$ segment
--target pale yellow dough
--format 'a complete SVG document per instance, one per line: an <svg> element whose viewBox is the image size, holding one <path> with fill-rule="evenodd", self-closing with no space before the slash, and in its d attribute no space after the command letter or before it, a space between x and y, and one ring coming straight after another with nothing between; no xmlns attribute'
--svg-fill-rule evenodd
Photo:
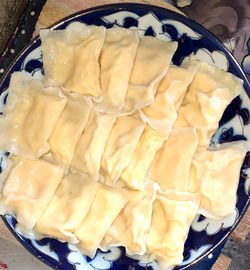
<svg viewBox="0 0 250 270"><path fill-rule="evenodd" d="M168 137L172 129L172 127L177 117L177 114L187 90L188 87L197 71L199 66L198 62L192 61L188 61L188 62L179 67L172 65L171 64L167 73L161 81L158 87L153 103L143 108L142 112L146 122L154 129L166 137Z"/></svg>
<svg viewBox="0 0 250 270"><path fill-rule="evenodd" d="M101 248L106 251L109 249L109 246L125 246L127 254L144 254L146 250L146 239L149 229L151 222L153 203L156 197L156 193L158 186L153 181L147 180L145 182L144 191L137 191L129 190L129 201L121 212L112 224L102 241Z"/></svg>
<svg viewBox="0 0 250 270"><path fill-rule="evenodd" d="M115 116L106 114L102 114L96 111L92 110L90 114L86 128L81 136L76 148L71 164L71 171L76 169L83 172L87 173L92 176L94 180L99 180L99 175L101 159L103 152L111 130L116 118Z"/></svg>
<svg viewBox="0 0 250 270"><path fill-rule="evenodd" d="M53 162L61 164L65 169L67 171L71 163L76 145L78 142L83 130L87 123L89 114L92 107L92 103L90 99L82 95L75 93L68 93L64 92L68 99L66 105L63 110L51 135L48 141L50 146L51 153L45 157L47 159Z"/></svg>
<svg viewBox="0 0 250 270"><path fill-rule="evenodd" d="M12 167L3 185L0 203L0 214L10 213L15 214L19 225L28 230L33 228L47 206L61 181L63 176L63 170L59 167L40 159L36 160L30 160L22 157L12 156L10 160Z"/></svg>
<svg viewBox="0 0 250 270"><path fill-rule="evenodd" d="M40 31L42 54L43 52L43 63L45 75L57 83L61 84L69 90L78 93L86 95L98 100L102 99L101 89L99 81L100 71L100 66L98 60L104 41L106 33L106 28L101 26L92 26L88 27L84 27L78 31L68 29L64 30L50 30L44 29Z"/></svg>
<svg viewBox="0 0 250 270"><path fill-rule="evenodd" d="M147 124L141 136L132 158L127 167L125 168L120 177L121 180L132 189L141 190L144 188L144 180L150 166L157 152L162 146L166 138L164 137L156 131L149 126Z"/></svg>
<svg viewBox="0 0 250 270"><path fill-rule="evenodd" d="M88 212L91 205L95 197L99 184L91 179L88 175L84 174L68 174L64 176L57 190L45 211L40 218L35 226L35 230L43 234L48 236L57 238L62 241L67 241L73 243L77 243L79 242L73 232L77 229Z"/></svg>
<svg viewBox="0 0 250 270"><path fill-rule="evenodd" d="M190 127L180 128L173 129L168 139L157 153L150 169L148 177L159 184L162 190L165 191L171 189L179 191L183 191L188 192L190 187L189 179L191 166L193 159L195 153L198 145L198 139L195 128Z"/></svg>
<svg viewBox="0 0 250 270"><path fill-rule="evenodd" d="M236 201L236 196L240 175L241 167L245 157L246 151L240 147L233 147L234 144L228 143L225 149L218 149L215 151L207 151L202 153L194 159L192 166L190 184L190 191L200 193L201 195L201 199L199 213L207 217L220 220L233 213L235 209Z"/></svg>
<svg viewBox="0 0 250 270"><path fill-rule="evenodd" d="M94 201L93 202L87 215L75 233L77 237L80 241L80 246L84 253L90 257L93 258L96 253L96 251L100 244L105 234L115 219L128 201L128 191L124 189L118 189L110 187L103 185L101 185L98 190Z"/></svg>
<svg viewBox="0 0 250 270"><path fill-rule="evenodd" d="M138 35L136 30L132 30L116 27L107 30L106 38L102 50L100 60L101 72L100 77L103 99L101 103L96 103L95 108L101 112L116 114L120 112L124 105L126 95L128 87L128 84L136 53L139 41Z"/></svg>
<svg viewBox="0 0 250 270"><path fill-rule="evenodd" d="M160 267L160 269L170 269L172 267L181 263L183 259L184 244L188 234L190 226L197 212L199 204L199 200L198 196L193 194L169 190L165 192L158 191L156 199L153 208L152 221L148 236L146 240L147 250L146 258L147 256L150 262L152 260L157 260Z"/></svg>
<svg viewBox="0 0 250 270"><path fill-rule="evenodd" d="M138 113L128 116L119 117L115 123L112 129L108 140L105 147L101 162L101 172L105 179L105 184L114 185L120 176L122 172L128 165L132 159L137 145L139 141L141 135L145 127L145 122L141 119Z"/></svg>
<svg viewBox="0 0 250 270"><path fill-rule="evenodd" d="M158 85L161 80L167 72L173 55L177 48L177 42L166 42L150 36L143 36L140 40L131 75L130 77L128 89L125 101L125 105L121 113L122 114L129 114L150 104L154 101L154 97Z"/></svg>
<svg viewBox="0 0 250 270"><path fill-rule="evenodd" d="M67 100L66 96L62 92L59 87L54 87L44 88L43 83L39 80L33 79L30 75L25 72L15 72L12 76L10 81L9 92L6 105L3 113L3 117L0 117L0 149L11 152L11 153L35 160L48 151L50 148L48 140L65 105Z"/></svg>
<svg viewBox="0 0 250 270"><path fill-rule="evenodd" d="M199 139L198 152L205 151L209 145L210 139L217 129L219 121L224 111L231 101L238 95L239 95L243 88L243 81L230 73L222 70L217 67L208 65L208 64L201 62L199 71L196 74L184 98L183 103L178 113L177 119L173 127L192 127L196 128L197 134Z"/></svg>

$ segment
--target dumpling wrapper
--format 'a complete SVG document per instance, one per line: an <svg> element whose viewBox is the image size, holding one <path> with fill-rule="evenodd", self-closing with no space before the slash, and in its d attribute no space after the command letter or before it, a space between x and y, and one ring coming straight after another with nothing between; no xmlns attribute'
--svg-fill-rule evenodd
<svg viewBox="0 0 250 270"><path fill-rule="evenodd" d="M150 166L157 152L162 146L165 140L165 137L161 135L156 131L149 126L147 124L139 140L138 144L134 153L132 159L127 167L125 168L120 177L120 180L130 187L131 189L142 190L144 186L144 180Z"/></svg>
<svg viewBox="0 0 250 270"><path fill-rule="evenodd" d="M193 78L198 69L198 63L194 61L189 61L191 62L186 63L179 67L175 66L170 66L168 71L160 83L156 93L155 98L153 103L143 108L142 111L145 121L154 129L163 135L167 137L170 133L173 125L177 117L177 113L181 105L187 89Z"/></svg>
<svg viewBox="0 0 250 270"><path fill-rule="evenodd" d="M106 28L102 26L93 26L85 27L83 24L82 29L75 31L70 29L62 30L50 30L46 29L40 30L41 45L43 56L43 63L45 75L56 82L62 85L70 91L73 92L89 96L97 100L101 100L102 97L99 79L100 75L100 66L98 61L105 37L106 33Z"/></svg>
<svg viewBox="0 0 250 270"><path fill-rule="evenodd" d="M200 69L196 74L184 98L183 103L178 113L177 119L173 127L194 127L196 128L199 141L198 152L201 152L207 149L211 138L217 129L219 121L225 109L236 96L239 95L243 87L243 81L230 73L222 70L217 67L209 65L205 63L200 63Z"/></svg>
<svg viewBox="0 0 250 270"><path fill-rule="evenodd" d="M126 252L131 255L138 254L144 254L146 250L146 239L151 223L151 219L152 213L153 203L156 197L156 191L158 187L153 181L145 181L145 186L143 191L139 191L129 190L129 201L121 212L112 224L105 236L101 244L101 249L105 251L109 250L109 246L122 246L126 247Z"/></svg>
<svg viewBox="0 0 250 270"><path fill-rule="evenodd" d="M98 180L99 178L99 174L102 155L111 130L116 118L115 116L106 114L102 114L96 111L92 110L90 114L88 122L84 131L80 138L75 150L73 158L71 164L71 171L76 169L83 172L87 173L93 177L93 179Z"/></svg>
<svg viewBox="0 0 250 270"><path fill-rule="evenodd" d="M190 127L180 128L173 129L168 139L157 153L150 169L148 177L159 184L162 190L165 191L169 189L186 192L188 192L190 185L189 180L192 161L198 145L198 139L195 128Z"/></svg>
<svg viewBox="0 0 250 270"><path fill-rule="evenodd" d="M98 188L99 184L91 179L87 174L68 174L64 176L64 177L52 199L48 206L36 224L35 229L36 230L41 233L58 239L61 241L67 241L74 244L79 242L73 232L77 229L87 214L94 199Z"/></svg>
<svg viewBox="0 0 250 270"><path fill-rule="evenodd" d="M34 79L28 74L24 72L14 72L11 78L6 106L3 113L3 117L0 117L0 149L34 160L39 158L43 154L47 152L50 148L48 142L47 142L66 103L67 99L60 89L61 88L54 87L44 88L43 83L39 80Z"/></svg>
<svg viewBox="0 0 250 270"><path fill-rule="evenodd" d="M15 156L11 156L10 161L12 163L12 167L9 172L3 186L1 195L0 208L0 214L15 214L18 222L23 228L28 230L33 228L47 206L61 181L63 176L63 169L59 167L40 159L36 160L31 160L21 157Z"/></svg>
<svg viewBox="0 0 250 270"><path fill-rule="evenodd" d="M137 145L139 141L141 135L145 127L145 122L141 119L139 113L134 114L129 116L125 116L118 118L114 125L112 129L105 147L101 162L101 173L104 177L105 184L113 186L116 182L120 176L122 172L128 165L132 159Z"/></svg>
<svg viewBox="0 0 250 270"><path fill-rule="evenodd" d="M67 102L48 141L50 146L50 153L43 157L48 160L62 165L65 169L67 171L73 157L74 151L82 132L86 125L88 120L90 111L92 107L92 101L88 98L82 95L75 93L68 93L64 92L67 97L68 97Z"/></svg>
<svg viewBox="0 0 250 270"><path fill-rule="evenodd" d="M150 36L143 36L140 40L132 71L130 78L124 107L121 113L122 115L132 113L139 109L141 109L149 104L153 103L157 87L162 78L164 77L167 72L172 58L177 48L177 42L166 42Z"/></svg>
<svg viewBox="0 0 250 270"><path fill-rule="evenodd" d="M229 147L221 150L220 148L214 151L207 151L202 153L194 159L191 172L190 181L191 183L190 188L190 192L196 192L201 194L200 208L198 212L203 215L210 218L219 220L224 218L234 212L237 198L236 196L240 175L241 168L245 157L246 152L244 148L237 144L227 143L221 147Z"/></svg>
<svg viewBox="0 0 250 270"><path fill-rule="evenodd" d="M103 99L102 103L96 103L95 108L101 112L116 114L118 114L124 105L130 76L133 66L134 60L139 42L139 39L136 30L131 30L123 28L116 27L107 30L106 38L103 46L100 59L101 71L100 79L102 91Z"/></svg>
<svg viewBox="0 0 250 270"><path fill-rule="evenodd" d="M95 200L93 202L87 215L82 222L79 228L75 233L77 237L80 241L79 245L83 252L85 254L91 258L95 256L96 251L100 244L104 236L115 219L124 207L128 200L128 191L124 189L118 189L106 186L107 185L101 185L98 190L96 194Z"/></svg>
<svg viewBox="0 0 250 270"><path fill-rule="evenodd" d="M199 204L199 197L194 194L187 193L169 190L165 192L158 191L156 199L153 207L152 222L146 242L147 248L147 253L148 261L157 260L160 269L171 269L183 261L184 244L188 235L190 226L197 212Z"/></svg>

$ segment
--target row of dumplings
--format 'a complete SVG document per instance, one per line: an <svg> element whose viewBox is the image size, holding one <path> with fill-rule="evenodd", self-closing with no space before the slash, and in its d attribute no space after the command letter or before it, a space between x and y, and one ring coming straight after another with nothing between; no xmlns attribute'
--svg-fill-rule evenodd
<svg viewBox="0 0 250 270"><path fill-rule="evenodd" d="M63 176L63 172L56 166L42 159L31 160L18 156L11 156L9 161L12 165L3 188L1 196L1 212L15 213L18 223L18 228L24 235L32 232L37 239L47 236L79 245L80 250L93 259L98 248L104 251L108 250L110 246L124 246L128 255L149 261L157 260L163 269L167 269L182 262L184 245L191 223L197 212L199 205L199 195L171 190L162 192L157 184L150 180L146 180L144 190L133 190L126 188L111 187L93 180L89 175L82 173L69 173Z"/></svg>
<svg viewBox="0 0 250 270"><path fill-rule="evenodd" d="M221 219L234 212L240 170L245 154L244 147L239 143L229 144L212 151L207 150L211 138L226 107L242 91L242 81L229 73L191 58L179 67L169 64L177 47L176 42L165 42L152 37L139 37L137 31L119 28L89 27L84 26L79 29L41 30L42 47L45 76L42 80L34 79L24 72L17 72L12 75L9 88L9 93L3 115L0 119L0 149L11 152L6 170L0 175L2 189L0 203L0 214L12 213L16 215L19 226L23 232L33 229L44 235L79 244L84 253L93 257L98 247L106 251L109 246L125 246L128 256L140 256L148 261L157 260L165 269L181 263L184 244L192 221L197 212L212 218Z"/></svg>
<svg viewBox="0 0 250 270"><path fill-rule="evenodd" d="M139 38L137 30L132 30L115 27L108 29L102 26L78 27L76 31L72 25L69 29L56 31L50 30L41 30L40 34L42 42L43 61L45 73L48 78L52 79L54 83L62 85L70 91L91 97L94 101L95 107L99 112L120 115L130 114L153 102L157 85L167 71L173 55L177 48L177 42L169 42L166 47L166 42L154 38L150 36L146 36Z"/></svg>

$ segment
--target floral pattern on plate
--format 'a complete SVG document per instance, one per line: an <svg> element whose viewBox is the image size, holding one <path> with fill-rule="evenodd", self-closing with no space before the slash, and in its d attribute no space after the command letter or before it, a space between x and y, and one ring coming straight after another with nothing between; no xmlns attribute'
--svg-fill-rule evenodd
<svg viewBox="0 0 250 270"><path fill-rule="evenodd" d="M238 65L229 53L216 38L196 23L178 14L159 8L136 4L134 5L113 5L95 9L87 13L83 12L73 16L57 24L53 29L63 29L69 26L74 28L77 23L104 25L108 28L115 24L127 28L138 28L141 35L151 35L167 41L176 40L179 46L173 58L173 64L180 65L192 52L200 59L235 74L244 80L246 92L244 92L232 102L226 110L220 122L220 126L213 138L209 147L213 148L215 144L238 140L246 140L248 152L242 168L240 181L238 189L238 200L235 214L220 222L216 222L198 215L192 225L185 246L183 263L174 269L184 269L203 258L203 260L212 258L211 254L219 244L223 242L239 221L245 211L249 201L248 187L249 161L250 146L249 113L250 104L249 99L250 91L248 82ZM23 237L18 231L14 217L6 215L4 219L20 241L30 252L51 266L58 269L94 269L132 269L137 270L148 269L157 270L157 264L153 262L149 264L126 257L124 248L112 248L107 252L98 251L96 255L92 260L82 254L75 246L49 238L45 238L39 241L31 237ZM38 79L43 73L40 43L40 39L35 39L18 57L0 83L2 92L0 103L0 113L3 109L6 99L10 75L15 71L24 70ZM4 170L8 153L0 151L0 171Z"/></svg>

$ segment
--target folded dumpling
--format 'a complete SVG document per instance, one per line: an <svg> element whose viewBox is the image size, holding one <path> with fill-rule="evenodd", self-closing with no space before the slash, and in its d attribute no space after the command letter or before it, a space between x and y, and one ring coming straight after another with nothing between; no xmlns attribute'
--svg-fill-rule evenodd
<svg viewBox="0 0 250 270"><path fill-rule="evenodd" d="M163 135L167 137L170 133L173 125L177 117L177 113L181 105L186 92L188 87L197 71L198 67L198 63L194 61L189 61L191 62L186 63L179 67L171 65L167 73L162 80L158 86L154 101L153 103L143 108L142 112L145 118L145 120L152 128L156 130Z"/></svg>
<svg viewBox="0 0 250 270"><path fill-rule="evenodd" d="M236 194L240 177L241 165L242 167L246 152L240 145L228 143L226 144L228 148L223 149L225 146L221 149L219 148L214 151L207 151L197 155L193 162L190 179L190 191L200 193L201 197L199 213L207 217L215 219L222 219L234 212L236 203Z"/></svg>
<svg viewBox="0 0 250 270"><path fill-rule="evenodd" d="M128 200L128 191L124 189L120 188L120 189L109 187L105 185L101 185L98 190L95 198L92 204L88 213L75 233L77 237L80 241L80 247L84 254L88 255L89 257L93 258L105 234L115 219L124 207Z"/></svg>
<svg viewBox="0 0 250 270"><path fill-rule="evenodd" d="M180 128L173 129L168 139L157 153L150 169L148 177L159 184L162 190L165 191L169 189L188 192L190 183L189 182L190 172L192 161L198 145L198 139L195 128L190 127Z"/></svg>
<svg viewBox="0 0 250 270"><path fill-rule="evenodd" d="M68 93L64 92L68 99L66 104L48 141L50 146L50 153L44 157L51 161L61 164L67 170L71 162L74 152L77 143L87 123L90 111L92 107L92 102L89 98L79 94L75 93Z"/></svg>
<svg viewBox="0 0 250 270"><path fill-rule="evenodd" d="M200 68L196 74L184 98L183 103L178 113L177 119L173 127L195 127L196 129L199 140L199 144L198 148L199 152L206 150L209 144L211 138L215 131L217 130L219 121L224 111L231 101L238 95L239 95L243 87L243 81L230 73L222 70L217 67L209 65L205 63L200 63Z"/></svg>
<svg viewBox="0 0 250 270"><path fill-rule="evenodd" d="M45 75L57 83L61 84L70 91L86 95L91 97L97 100L101 100L101 90L99 81L100 71L100 66L98 61L105 37L106 32L106 28L102 26L93 26L83 27L77 31L71 29L61 30L49 30L45 29L40 31L42 43L41 45L43 57L43 64Z"/></svg>
<svg viewBox="0 0 250 270"><path fill-rule="evenodd" d="M102 112L116 114L120 112L124 105L126 95L130 76L134 61L139 41L138 35L136 30L132 30L116 27L107 30L105 41L102 50L100 60L101 72L100 79L102 91L103 99L102 103L96 103L95 106L96 109Z"/></svg>
<svg viewBox="0 0 250 270"><path fill-rule="evenodd" d="M106 251L108 250L109 246L122 246L126 247L126 252L131 255L136 254L144 254L146 250L146 239L151 223L151 219L152 213L153 203L156 197L157 184L150 180L146 180L145 183L144 190L140 191L136 191L132 190L129 191L129 201L121 212L112 224L105 236L101 244L101 248Z"/></svg>
<svg viewBox="0 0 250 270"><path fill-rule="evenodd" d="M108 140L105 147L101 162L101 172L104 177L105 184L113 186L120 176L122 172L128 165L132 159L134 154L135 150L145 126L145 122L141 119L139 113L134 114L129 116L118 117L112 129Z"/></svg>
<svg viewBox="0 0 250 270"><path fill-rule="evenodd" d="M156 199L154 203L151 226L146 240L148 261L157 260L160 269L171 269L183 261L184 244L188 234L190 226L197 212L199 204L199 199L197 195L169 190L165 192L158 191Z"/></svg>
<svg viewBox="0 0 250 270"><path fill-rule="evenodd" d="M76 170L82 171L87 173L93 177L93 179L98 180L100 167L101 159L105 146L107 140L113 125L116 119L114 115L102 114L96 111L92 110L90 114L88 122L84 131L80 138L75 150L73 158L71 164L71 170L78 169Z"/></svg>
<svg viewBox="0 0 250 270"><path fill-rule="evenodd" d="M61 181L63 176L63 169L59 167L40 159L36 160L31 160L17 156L11 156L10 161L12 163L11 168L2 188L0 204L0 214L15 214L17 220L21 227L28 230L33 228L47 206Z"/></svg>
<svg viewBox="0 0 250 270"><path fill-rule="evenodd" d="M31 159L38 159L43 154L47 152L50 148L48 142L47 142L65 105L67 100L66 96L62 92L59 88L55 87L44 88L43 83L39 80L34 79L28 74L24 72L15 72L11 77L8 96L6 106L3 113L3 117L0 117L0 149Z"/></svg>
<svg viewBox="0 0 250 270"><path fill-rule="evenodd" d="M87 174L66 174L60 184L48 206L42 215L39 219L35 227L35 230L43 234L53 237L57 238L62 241L67 241L73 243L77 243L79 242L73 232L77 229L88 212L93 201L95 197L99 184L91 179Z"/></svg>
<svg viewBox="0 0 250 270"><path fill-rule="evenodd" d="M148 125L147 124L140 138L132 158L128 165L121 174L120 179L123 182L131 188L134 189L142 190L144 185L144 180L150 166L157 152L162 146L166 138L160 134Z"/></svg>
<svg viewBox="0 0 250 270"><path fill-rule="evenodd" d="M158 85L161 80L167 72L172 58L177 48L177 42L166 42L150 36L143 36L140 40L133 67L129 82L129 84L124 107L121 113L124 114L129 114L150 104L154 101L154 96Z"/></svg>

